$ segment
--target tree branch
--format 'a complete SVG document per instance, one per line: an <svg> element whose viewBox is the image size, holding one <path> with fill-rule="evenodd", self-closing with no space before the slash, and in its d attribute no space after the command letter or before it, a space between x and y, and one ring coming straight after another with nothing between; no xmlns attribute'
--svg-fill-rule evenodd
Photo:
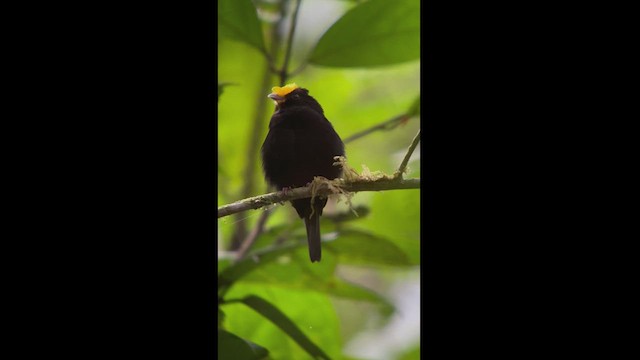
<svg viewBox="0 0 640 360"><path fill-rule="evenodd" d="M291 55L293 41L298 14L301 3L301 0L297 0L293 14L287 40L283 64L281 70L275 69L274 62L271 56L267 52L263 53L266 57L269 67L273 73L279 75L281 86L285 86L288 75L287 70ZM244 239L240 244L238 237L234 238L233 248L238 248L237 260L241 259L253 244L262 231L267 220L272 211L267 210L261 214L258 222L249 234ZM274 46L273 51L276 51L280 41L277 30L280 24L274 28ZM284 6L281 2L282 20L284 22ZM244 229L244 221L240 221L236 224ZM258 139L252 139L253 143L258 144ZM247 231L237 231L241 235ZM252 153L255 153L254 149L251 147ZM256 130L259 123L256 122ZM254 131L255 135L260 132ZM260 88L265 88L265 85ZM243 196L248 196L248 193Z"/></svg>
<svg viewBox="0 0 640 360"><path fill-rule="evenodd" d="M286 193L279 191L240 200L231 204L224 205L218 208L218 218L248 210L256 209L273 204L312 196L311 187L300 187L285 191ZM344 190L350 192L375 191L380 191L410 189L420 189L420 179L392 179L384 178L375 181L365 180L357 180L353 182L341 184L340 187ZM325 186L319 186L315 195L321 195L325 196L333 194L332 190Z"/></svg>
<svg viewBox="0 0 640 360"><path fill-rule="evenodd" d="M258 96L255 108L253 123L249 130L247 147L246 162L243 174L244 182L241 191L241 197L247 197L252 195L259 191L254 192L256 180L254 174L257 168L260 140L263 133L263 124L268 104L268 98L265 96ZM247 235L247 222L242 218L237 218L235 224L230 247L231 250L237 250L243 240ZM267 69L263 75L261 89L267 88L271 83L272 77Z"/></svg>
<svg viewBox="0 0 640 360"><path fill-rule="evenodd" d="M272 41L270 45L270 52L264 51L263 53L267 62L267 68L263 75L262 83L260 87L261 91L257 98L257 105L255 109L253 126L249 128L247 160L243 174L244 182L241 192L241 197L247 197L254 194L255 182L255 178L254 174L258 161L259 147L261 143L260 138L263 133L263 123L269 102L266 97L262 93L262 89L269 88L272 83L272 71L279 75L280 71L274 68L274 58L281 46L282 40L279 32L279 28L285 20L285 2L281 2L279 10L281 16L277 23L270 28ZM230 250L238 250L248 235L246 219L242 218L238 218L235 223L235 227L231 239Z"/></svg>

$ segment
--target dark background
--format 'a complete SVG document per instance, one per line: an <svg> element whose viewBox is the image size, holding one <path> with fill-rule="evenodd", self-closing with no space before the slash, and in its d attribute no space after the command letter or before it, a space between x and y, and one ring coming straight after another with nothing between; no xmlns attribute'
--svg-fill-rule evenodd
<svg viewBox="0 0 640 360"><path fill-rule="evenodd" d="M66 11L54 18L40 15L33 21L43 26L26 35L31 40L26 73L35 75L22 83L39 96L28 105L39 113L30 115L26 143L18 151L34 175L26 175L23 206L37 217L15 237L28 256L13 272L24 278L17 299L28 310L20 311L18 333L38 336L26 350L86 358L107 357L204 359L214 354L215 216L214 203L216 149L215 68L215 4L114 4L83 9L77 17ZM488 8L481 5L437 5L423 2L422 84L423 234L422 303L424 356L481 354L516 357L523 353L573 352L577 348L595 346L581 335L595 328L595 315L584 316L584 295L598 284L587 283L594 271L582 253L589 243L580 234L598 231L583 216L587 203L573 174L583 162L583 140L577 135L574 119L585 113L583 68L579 60L580 39L561 8L519 6Z"/></svg>

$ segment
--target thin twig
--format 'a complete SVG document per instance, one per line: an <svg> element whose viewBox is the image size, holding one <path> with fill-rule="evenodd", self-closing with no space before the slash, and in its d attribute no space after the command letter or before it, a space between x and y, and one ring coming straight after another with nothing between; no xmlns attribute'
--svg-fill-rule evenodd
<svg viewBox="0 0 640 360"><path fill-rule="evenodd" d="M297 0L295 8L293 13L290 27L287 41L287 45L283 64L282 68L279 73L281 82L281 86L284 86L287 80L288 75L287 70L291 56L292 46L295 31L299 9L301 4L301 0Z"/></svg>
<svg viewBox="0 0 640 360"><path fill-rule="evenodd" d="M400 178L402 178L403 174L406 170L407 165L412 154L418 144L420 140L420 138L421 130L419 130L408 149L403 160L398 169L395 173L394 176Z"/></svg>
<svg viewBox="0 0 640 360"><path fill-rule="evenodd" d="M411 117L406 114L402 114L397 116L396 116L389 120L383 122L367 129L363 130L344 139L343 142L346 143L350 142L374 132L380 130L390 130L394 128L404 121Z"/></svg>
<svg viewBox="0 0 640 360"><path fill-rule="evenodd" d="M285 192L279 191L240 200L236 202L219 207L217 217L219 218L251 209L256 209L276 203L281 203L292 200L311 197L312 195L311 187L301 187L288 190ZM358 180L340 185L343 190L349 192L374 191L381 191L411 189L420 189L420 179L394 179L384 178L375 181L365 180ZM327 186L323 186L316 189L315 196L326 196L334 193Z"/></svg>
<svg viewBox="0 0 640 360"><path fill-rule="evenodd" d="M275 63L272 56L265 50L261 52L264 55L268 65L270 71L277 74L280 71L275 67Z"/></svg>
<svg viewBox="0 0 640 360"><path fill-rule="evenodd" d="M256 225L247 237L243 242L236 255L236 261L241 260L246 254L250 248L264 229L264 227L269 216L273 209L268 209L263 212L258 220Z"/></svg>

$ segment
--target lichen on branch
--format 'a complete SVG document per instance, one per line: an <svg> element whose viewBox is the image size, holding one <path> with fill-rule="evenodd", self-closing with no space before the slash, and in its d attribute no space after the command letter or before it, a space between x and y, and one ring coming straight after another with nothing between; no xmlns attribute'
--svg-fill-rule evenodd
<svg viewBox="0 0 640 360"><path fill-rule="evenodd" d="M345 196L347 204L350 204L351 198L355 192L366 191L382 191L420 188L420 179L404 179L391 176L378 171L372 172L363 164L363 174L359 174L347 164L346 159L336 156L336 165L343 166L343 178L329 180L323 177L315 177L309 186L301 187L288 190L286 192L280 191L244 199L218 208L218 218L245 211L297 199L336 194Z"/></svg>

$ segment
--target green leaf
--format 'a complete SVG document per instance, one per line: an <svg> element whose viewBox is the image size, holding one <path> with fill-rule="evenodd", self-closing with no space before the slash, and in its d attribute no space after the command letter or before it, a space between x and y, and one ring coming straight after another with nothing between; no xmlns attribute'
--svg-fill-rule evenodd
<svg viewBox="0 0 640 360"><path fill-rule="evenodd" d="M329 359L325 352L315 344L301 331L297 325L276 307L264 299L257 296L249 296L242 299L242 302L275 324L290 337L311 356L315 359Z"/></svg>
<svg viewBox="0 0 640 360"><path fill-rule="evenodd" d="M243 360L258 360L265 359L268 355L268 350L256 344L241 338L236 335L222 329L218 329L218 358L222 360L230 360L234 359Z"/></svg>
<svg viewBox="0 0 640 360"><path fill-rule="evenodd" d="M348 282L337 277L335 272L338 258L329 252L325 252L321 261L317 263L310 263L306 246L299 248L294 252L268 264L263 265L260 271L255 271L243 277L240 281L244 283L269 284L291 289L307 290L325 293L333 296L352 300L372 302L382 306L383 315L390 315L394 310L394 306L383 297L371 290ZM331 242L323 242L324 248Z"/></svg>
<svg viewBox="0 0 640 360"><path fill-rule="evenodd" d="M386 299L377 293L369 289L348 282L338 278L334 278L332 281L332 288L327 293L333 296L339 297L352 300L365 301L380 305L379 309L384 318L387 318L394 313L395 309L394 305Z"/></svg>
<svg viewBox="0 0 640 360"><path fill-rule="evenodd" d="M301 330L316 344L320 345L323 351L332 358L339 359L343 346L343 342L340 331L340 323L333 301L325 294L317 292L295 290L257 283L249 283L240 281L229 292L229 296L238 299L253 295L258 296L277 306L288 318L292 319ZM309 354L275 324L265 318L257 312L249 309L246 305L240 302L232 302L223 305L225 313L225 329L268 348L272 359L285 360L310 359Z"/></svg>
<svg viewBox="0 0 640 360"><path fill-rule="evenodd" d="M263 284L271 284L292 289L310 290L352 300L372 302L380 305L384 315L390 315L394 310L393 305L380 295L366 288L344 281L335 275L336 264L409 266L413 265L403 250L385 238L357 229L347 229L340 232L337 240L323 242L324 255L322 261L315 263L309 262L307 246L304 242L275 248L270 248L257 251L237 263L227 266L219 275L219 296L223 296L234 283L239 281Z"/></svg>
<svg viewBox="0 0 640 360"><path fill-rule="evenodd" d="M356 229L385 239L392 243L403 251L409 259L411 265L420 265L420 257L420 189L413 190L391 191L371 193L371 206L373 210L370 215L362 221L349 224L349 229ZM406 134L406 141L416 134ZM402 153L406 152L406 145L403 145ZM340 237L334 242L338 245Z"/></svg>
<svg viewBox="0 0 640 360"><path fill-rule="evenodd" d="M218 274L219 291L223 293L236 281L248 273L274 260L303 246L307 245L300 242L300 244L289 245L276 248L265 249L261 251L254 253L250 256L243 259L236 263L225 268L223 271Z"/></svg>
<svg viewBox="0 0 640 360"><path fill-rule="evenodd" d="M321 38L310 56L310 62L317 65L336 67L370 67L394 64L418 59L420 55L420 0L371 0L355 7L336 22Z"/></svg>
<svg viewBox="0 0 640 360"><path fill-rule="evenodd" d="M256 9L250 0L218 0L218 27L220 34L229 38L243 42L263 52L265 48L260 21L258 19Z"/></svg>
<svg viewBox="0 0 640 360"><path fill-rule="evenodd" d="M413 265L404 251L391 241L383 237L362 230L354 229L341 230L336 240L328 243L325 248L338 256L340 264L365 265L381 265L404 266L411 266Z"/></svg>

